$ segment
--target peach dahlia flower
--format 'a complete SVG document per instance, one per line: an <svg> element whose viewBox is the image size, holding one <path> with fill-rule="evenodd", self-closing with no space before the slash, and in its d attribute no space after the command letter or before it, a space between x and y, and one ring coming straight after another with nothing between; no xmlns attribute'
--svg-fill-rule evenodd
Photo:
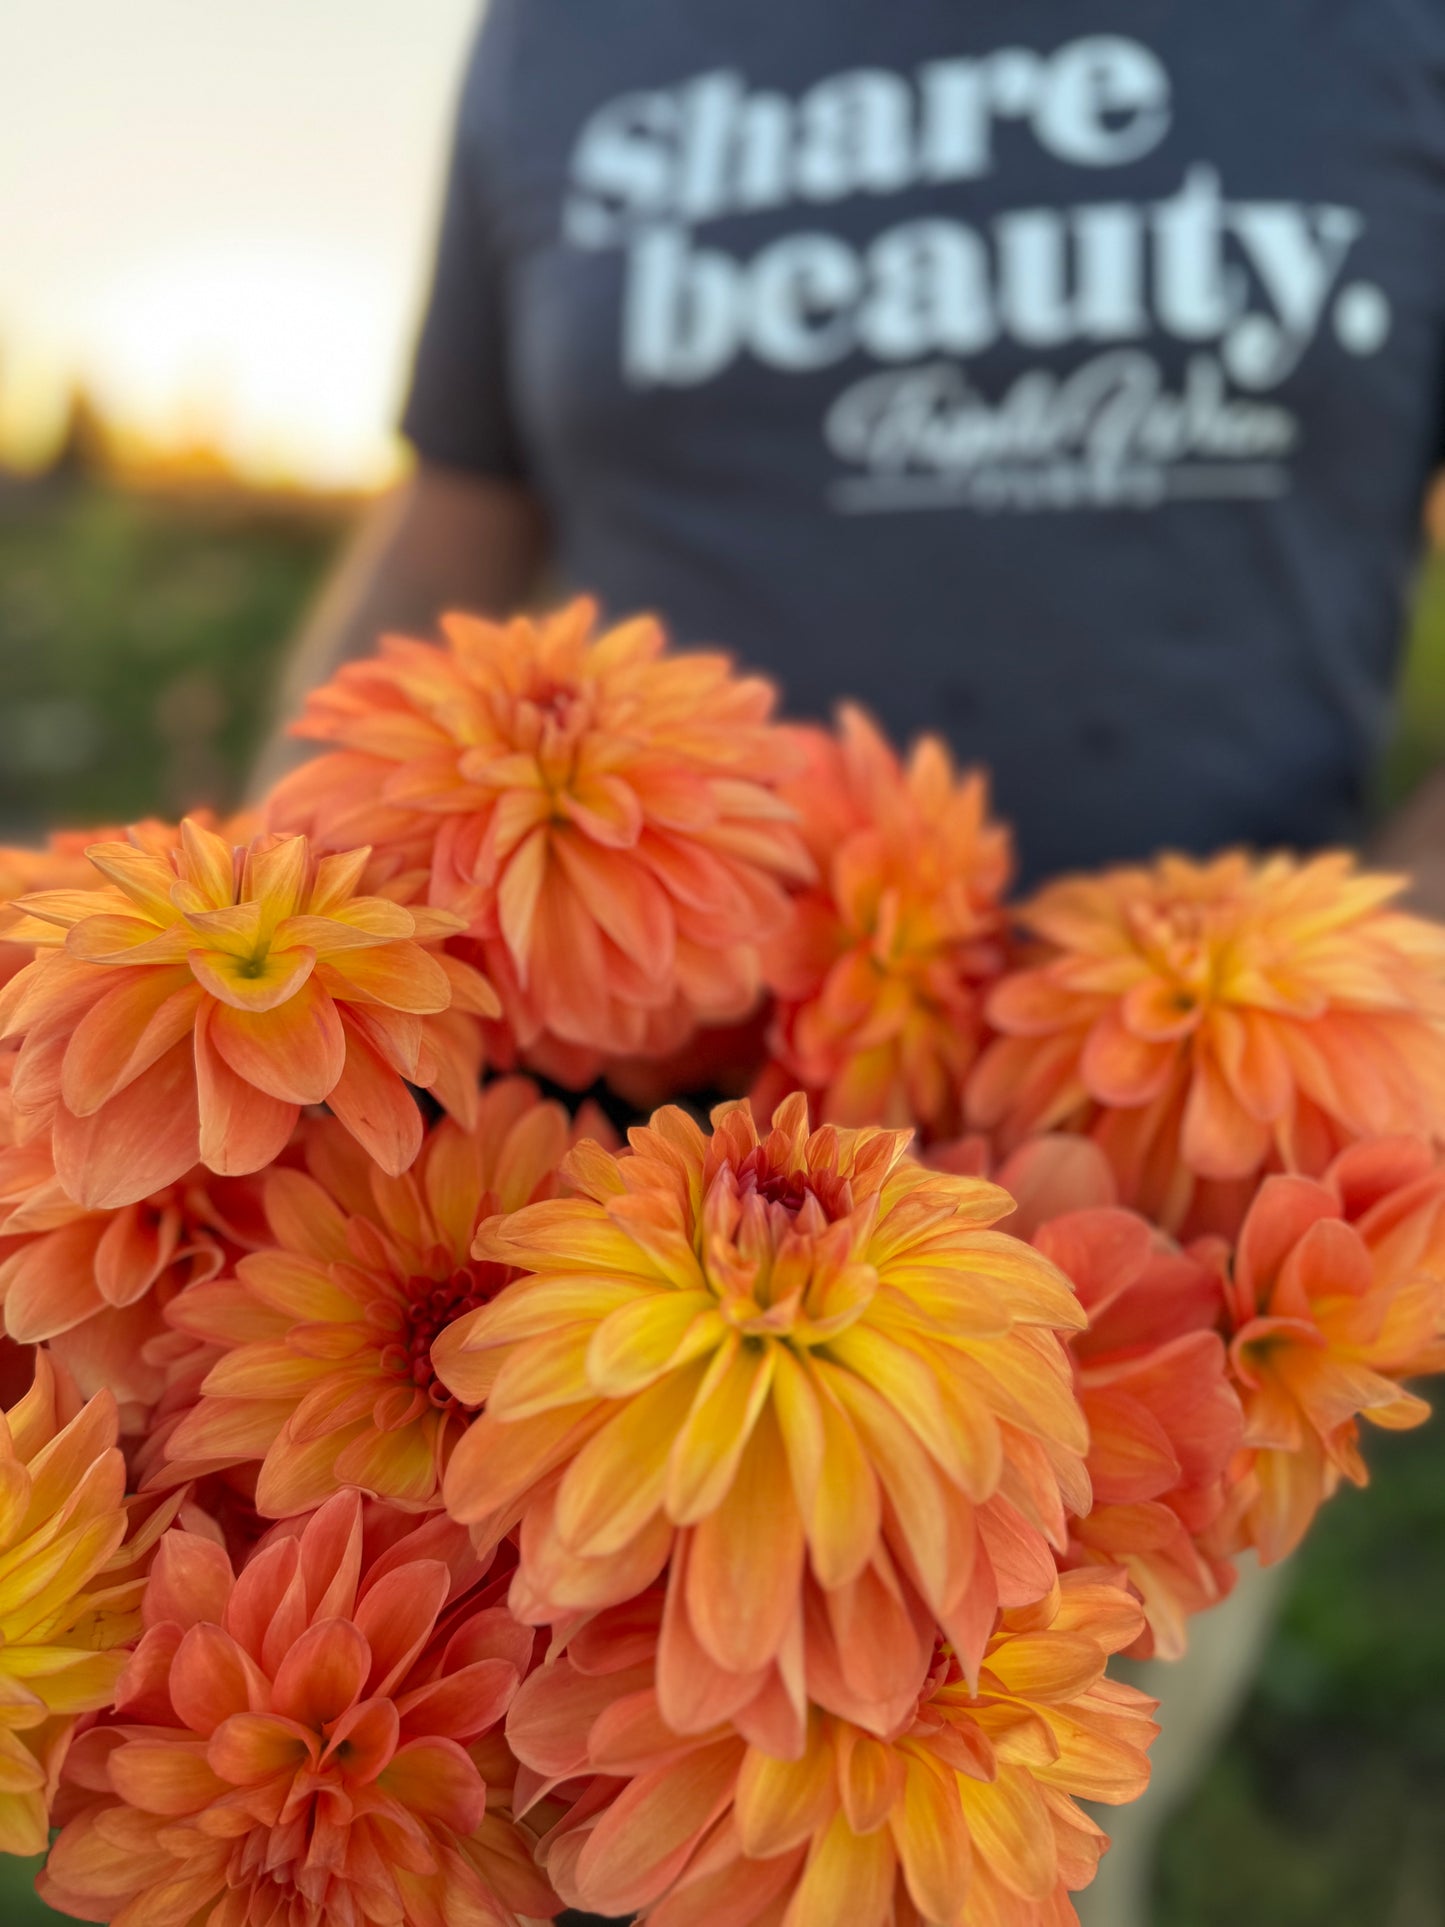
<svg viewBox="0 0 1445 1927"><path fill-rule="evenodd" d="M194 1407L166 1437L172 1477L187 1477L248 1458L260 1461L255 1501L263 1514L277 1516L309 1510L343 1486L355 1486L410 1511L438 1506L442 1471L470 1415L436 1378L430 1353L435 1334L500 1290L512 1273L470 1255L480 1222L554 1193L557 1166L573 1140L567 1113L522 1078L496 1081L485 1090L470 1131L445 1118L430 1132L412 1169L394 1178L368 1162L349 1137L327 1120L307 1134L307 1170L273 1170L263 1182L269 1234L265 1247L241 1259L232 1278L194 1287L169 1308L172 1325L218 1352Z"/></svg>
<svg viewBox="0 0 1445 1927"><path fill-rule="evenodd" d="M836 735L815 727L794 732L806 761L781 792L794 807L820 880L797 896L790 924L766 950L765 971L777 1001L771 1041L777 1062L764 1087L806 1088L825 1122L917 1127L928 1139L951 1134L960 1127L963 1085L984 1036L982 993L1004 966L1002 896L1013 870L1009 832L989 819L986 779L977 772L958 778L939 739L922 738L904 764L863 710L844 704Z"/></svg>
<svg viewBox="0 0 1445 1927"><path fill-rule="evenodd" d="M1071 1520L1066 1564L1122 1571L1142 1602L1147 1621L1129 1656L1177 1658L1185 1651L1188 1619L1226 1596L1235 1581L1234 1565L1214 1544L1231 1492L1232 1462L1242 1439L1242 1413L1230 1378L1223 1336L1226 1302L1214 1253L1186 1253L1136 1213L1118 1207L1114 1178L1100 1149L1086 1139L1056 1136L1030 1140L1001 1165L996 1180L1017 1202L1006 1228L1034 1244L1069 1278L1088 1317L1088 1327L1071 1335L1069 1345L1089 1434L1087 1465L1094 1500L1090 1511ZM947 1168L982 1168L987 1148L976 1142L944 1147L932 1155Z"/></svg>
<svg viewBox="0 0 1445 1927"><path fill-rule="evenodd" d="M460 926L452 916L357 893L368 851L315 858L304 837L260 836L241 849L187 818L175 846L163 853L131 842L93 845L88 854L105 887L35 893L12 905L8 933L45 948L0 994L0 1027L20 1040L11 1097L22 1136L50 1128L57 1176L74 1201L92 1210L133 1203L177 1181L198 1161L221 1175L251 1172L271 1162L285 1146L304 1105L325 1102L385 1170L404 1170L421 1143L421 1119L403 1081L431 1085L440 1072L426 1018L456 1005L490 1016L497 1009L484 980L466 966L434 953L435 940Z"/></svg>
<svg viewBox="0 0 1445 1927"><path fill-rule="evenodd" d="M581 599L551 616L497 624L457 614L444 618L445 647L389 638L376 659L349 665L310 699L297 733L339 746L288 777L272 801L272 821L311 830L331 848L364 840L428 870L431 901L466 918L522 1048L561 1044L583 1064L674 1049L695 1024L743 1017L760 994L758 951L787 921L783 881L807 874L807 860L775 787L789 762L784 733L769 721L775 693L762 679L738 676L723 654L667 654L662 627L643 616L596 634L596 606Z"/></svg>
<svg viewBox="0 0 1445 1927"><path fill-rule="evenodd" d="M0 1728L0 1852L27 1855L43 1851L48 1839L50 1802L76 1719L110 1704L126 1655L116 1649L131 1631L127 1616L139 1599L139 1585L122 1548L127 1532L124 1461L118 1448L116 1402L105 1392L83 1405L74 1387L43 1352L36 1352L30 1389L0 1417Z"/></svg>
<svg viewBox="0 0 1445 1927"><path fill-rule="evenodd" d="M1388 907L1402 880L1358 873L1348 855L1254 860L1236 851L1202 864L1169 854L1152 866L1060 880L1024 907L1020 920L1039 942L1037 959L993 988L987 1014L1001 1033L974 1071L969 1096L971 1118L1006 1150L1036 1132L1063 1129L1089 1132L1110 1157L1124 1200L1167 1228L1235 1231L1259 1174L1281 1168L1318 1176L1343 1146L1359 1137L1390 1134L1445 1136L1445 929Z"/></svg>
<svg viewBox="0 0 1445 1927"><path fill-rule="evenodd" d="M1001 1613L986 1648L975 1687L946 1645L936 1648L919 1694L894 1729L879 1737L814 1708L795 1756L777 1758L722 1726L687 1739L670 1732L662 1717L648 1659L662 1613L656 1595L600 1615L574 1636L564 1653L525 1682L508 1717L508 1738L527 1770L517 1790L532 1797L558 1784L576 1803L543 1840L542 1863L567 1903L613 1915L637 1910L649 1927L841 1927L1064 1927L1077 1919L1068 1894L1088 1884L1108 1840L1076 1800L1121 1804L1139 1796L1147 1781L1154 1701L1105 1677L1106 1659L1138 1633L1140 1610L1129 1594L1095 1576L1073 1572L1034 1605Z"/></svg>
<svg viewBox="0 0 1445 1927"><path fill-rule="evenodd" d="M0 1057L0 1322L8 1335L24 1344L46 1343L86 1396L107 1387L119 1402L123 1432L140 1432L168 1380L165 1306L178 1292L215 1275L264 1236L259 1187L253 1178L220 1179L200 1166L147 1198L110 1210L86 1210L71 1199L55 1176L49 1141L44 1135L16 1144L10 1118L8 1074L14 1059Z"/></svg>
<svg viewBox="0 0 1445 1927"><path fill-rule="evenodd" d="M639 1593L671 1559L670 1608L660 1661L664 1715L681 1730L746 1716L755 1730L796 1735L805 1693L879 1722L919 1690L939 1621L969 1668L976 1668L999 1604L1020 1605L1047 1593L1065 1540L1064 1507L1087 1508L1083 1427L1058 1334L1084 1322L1068 1284L1034 1251L989 1229L1011 1202L993 1185L936 1175L906 1159L906 1133L810 1127L802 1095L786 1100L763 1136L743 1103L718 1107L710 1138L681 1110L661 1109L620 1157L583 1143L563 1162L563 1178L582 1195L532 1205L483 1226L474 1253L529 1273L438 1337L432 1359L455 1396L486 1408L455 1449L443 1489L448 1510L486 1540L522 1522L513 1610L534 1623L613 1604Z"/></svg>
<svg viewBox="0 0 1445 1927"><path fill-rule="evenodd" d="M1281 1174L1266 1179L1247 1217L1225 1281L1232 1371L1244 1406L1245 1427L1235 1506L1238 1537L1270 1564L1297 1547L1319 1506L1344 1480L1364 1486L1368 1475L1359 1450L1360 1419L1388 1429L1408 1429L1429 1417L1426 1401L1401 1388L1402 1379L1445 1369L1445 1172L1428 1145L1397 1139L1358 1144L1343 1152L1320 1180Z"/></svg>
<svg viewBox="0 0 1445 1927"><path fill-rule="evenodd" d="M497 1775L505 1792L512 1770L497 1730L531 1658L532 1636L494 1602L462 1536L442 1520L370 1544L356 1495L339 1495L294 1533L263 1544L238 1576L212 1539L176 1530L162 1540L144 1601L145 1631L119 1682L115 1719L87 1732L66 1762L68 1818L38 1884L48 1904L83 1920L219 1927L505 1927L556 1909L504 1804L488 1802Z"/></svg>
<svg viewBox="0 0 1445 1927"><path fill-rule="evenodd" d="M1234 1564L1206 1548L1209 1535L1225 1508L1231 1461L1241 1442L1243 1414L1230 1381L1222 1336L1223 1296L1216 1269L1184 1252L1139 1216L1114 1205L1112 1175L1097 1148L1082 1140L1043 1139L1024 1147L1000 1169L999 1182L1021 1199L1021 1215L1010 1225L1048 1256L1073 1283L1090 1322L1069 1341L1090 1439L1087 1463L1095 1502L1088 1514L1070 1521L1070 1563L1122 1569L1142 1602L1147 1622L1130 1656L1179 1658L1187 1647L1187 1620L1225 1597L1234 1584ZM1093 1198L1085 1206L1075 1201L1092 1177ZM1065 1206L1056 1212L1047 1195L1052 1188Z"/></svg>

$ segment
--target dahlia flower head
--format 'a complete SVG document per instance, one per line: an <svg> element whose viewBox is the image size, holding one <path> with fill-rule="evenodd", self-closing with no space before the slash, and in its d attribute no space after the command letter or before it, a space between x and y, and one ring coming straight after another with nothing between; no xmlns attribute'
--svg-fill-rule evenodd
<svg viewBox="0 0 1445 1927"><path fill-rule="evenodd" d="M1059 1136L1032 1140L1007 1159L996 1176L1018 1206L1007 1228L1028 1239L1069 1277L1089 1320L1069 1341L1089 1436L1087 1464L1094 1501L1089 1513L1071 1520L1066 1564L1121 1571L1141 1601L1146 1621L1129 1656L1177 1659L1186 1651L1188 1619L1227 1597L1236 1577L1234 1562L1216 1548L1216 1531L1228 1505L1244 1421L1224 1347L1225 1296L1217 1264L1206 1254L1186 1252L1136 1213L1119 1207L1112 1173L1099 1147L1084 1139Z"/></svg>
<svg viewBox="0 0 1445 1927"><path fill-rule="evenodd" d="M376 659L348 665L310 698L295 733L337 746L283 780L269 805L273 823L308 830L328 849L364 842L427 874L430 903L459 916L501 998L509 1030L529 1060L580 1086L609 1058L667 1054L699 1023L726 1023L745 1016L761 996L760 950L787 924L787 885L809 876L810 864L777 785L792 763L787 734L770 720L775 694L767 681L738 675L722 653L668 654L661 625L643 616L599 632L595 604L579 599L553 615L495 623L457 614L443 618L444 646L388 637Z"/></svg>
<svg viewBox="0 0 1445 1927"><path fill-rule="evenodd" d="M1078 1919L1068 1895L1088 1884L1107 1841L1078 1798L1115 1804L1135 1799L1147 1783L1154 1701L1105 1675L1106 1658L1136 1636L1141 1616L1137 1601L1102 1576L1070 1572L1037 1603L1000 1612L973 1682L945 1643L936 1645L916 1698L882 1736L812 1706L800 1744L788 1755L776 1755L722 1724L690 1737L672 1732L662 1712L654 1673L666 1607L657 1591L589 1619L521 1688L507 1718L508 1739L523 1765L516 1784L519 1806L557 1791L569 1809L542 1839L542 1863L564 1902L611 1915L633 1913L650 1927L963 1927L1062 1927Z"/></svg>
<svg viewBox="0 0 1445 1927"><path fill-rule="evenodd" d="M0 933L41 948L0 993L0 1034L19 1039L10 1097L21 1140L48 1132L58 1181L75 1202L91 1210L131 1204L174 1183L199 1162L220 1175L246 1174L268 1165L283 1151L304 1106L325 1102L385 1171L402 1171L419 1149L423 1126L408 1081L468 1110L476 1097L468 1080L451 1082L427 1022L454 1007L493 1017L498 1007L484 977L439 949L440 939L461 926L450 914L358 893L370 853L365 848L317 858L303 836L261 835L242 848L189 818L169 848L151 834L89 848L88 857L102 881L95 889L45 891L19 898L0 922Z"/></svg>
<svg viewBox="0 0 1445 1927"><path fill-rule="evenodd" d="M48 1136L16 1142L9 1095L13 1053L0 1058L0 1328L23 1346L44 1342L86 1396L107 1387L118 1401L123 1432L140 1435L170 1379L175 1344L164 1315L168 1302L191 1285L213 1278L266 1235L256 1178L220 1178L200 1165L147 1198L108 1210L87 1210L72 1199L56 1177Z"/></svg>
<svg viewBox="0 0 1445 1927"><path fill-rule="evenodd" d="M341 1489L354 1486L409 1512L439 1507L441 1474L472 1413L438 1381L430 1356L436 1334L501 1291L514 1273L470 1255L481 1223L556 1193L558 1166L578 1132L564 1109L521 1078L503 1078L483 1090L470 1128L444 1117L430 1130L411 1169L390 1177L332 1119L319 1121L305 1134L301 1167L268 1172L263 1189L266 1232L229 1277L193 1286L169 1305L169 1321L214 1359L189 1412L174 1414L164 1439L165 1480L193 1479L232 1465L258 1462L255 1501L262 1515L283 1516L310 1510Z"/></svg>
<svg viewBox="0 0 1445 1927"><path fill-rule="evenodd" d="M1426 1402L1403 1388L1402 1380L1445 1371L1445 1171L1432 1147L1416 1139L1363 1142L1344 1151L1319 1179L1274 1174L1262 1183L1232 1255L1218 1241L1202 1241L1197 1250L1217 1263L1224 1281L1230 1364L1244 1408L1245 1425L1230 1514L1217 1535L1224 1546L1253 1545L1266 1565L1298 1546L1321 1504L1344 1480L1363 1487L1368 1475L1359 1448L1361 1419L1390 1430L1420 1425L1430 1414Z"/></svg>
<svg viewBox="0 0 1445 1927"><path fill-rule="evenodd" d="M777 1002L770 1038L775 1062L764 1076L763 1093L807 1089L822 1120L850 1126L875 1124L916 1128L925 1140L951 1136L960 1128L964 1082L984 1037L983 992L1003 969L1005 920L1000 901L1013 873L1010 833L989 818L987 780L977 771L958 778L941 740L925 736L904 763L862 709L844 704L835 734L814 726L794 731L804 767L780 792L796 811L819 881L797 893L790 923L766 950L766 975Z"/></svg>
<svg viewBox="0 0 1445 1927"><path fill-rule="evenodd" d="M1032 958L992 989L989 1020L1003 1034L986 1050L970 1082L969 1116L1005 1152L1030 1135L1061 1129L1088 1132L1109 1156L1124 1201L1172 1231L1236 1233L1260 1175L1281 1168L1318 1176L1346 1144L1369 1135L1445 1136L1445 928L1390 907L1405 879L1358 872L1351 857L1335 852L1304 861L1231 852L1203 863L1167 854L1152 865L1068 878L1043 889L1018 915L1038 944Z"/></svg>
<svg viewBox="0 0 1445 1927"><path fill-rule="evenodd" d="M85 1731L66 1759L61 1831L38 1883L43 1899L63 1912L91 1921L209 1923L211 1927L360 1927L361 1922L501 1927L556 1911L526 1837L509 1815L512 1763L498 1729L532 1658L533 1635L508 1615L462 1533L442 1518L419 1524L363 1505L349 1492L261 1544L238 1575L221 1547L203 1534L172 1530L160 1542L142 1606L144 1632L118 1681L115 1716Z"/></svg>
<svg viewBox="0 0 1445 1927"><path fill-rule="evenodd" d="M66 1374L42 1351L34 1353L30 1387L0 1418L0 1698L6 1714L0 1725L0 1853L28 1855L44 1851L49 1837L49 1810L78 1718L109 1706L125 1661L122 1644L134 1637L148 1538L138 1531L126 1545L130 1517L125 1498L125 1464L117 1443L116 1402L104 1391L84 1404ZM165 1524L165 1514L154 1513L151 1521L156 1532Z"/></svg>
<svg viewBox="0 0 1445 1927"><path fill-rule="evenodd" d="M1012 1204L994 1185L930 1173L906 1157L907 1133L809 1126L806 1099L795 1093L761 1133L745 1103L718 1107L710 1137L682 1110L661 1109L618 1156L584 1142L561 1165L569 1195L491 1219L477 1235L475 1255L525 1274L437 1337L432 1364L456 1398L484 1409L454 1449L444 1482L446 1508L487 1546L519 1526L520 1562L509 1599L522 1621L551 1624L628 1601L668 1572L657 1685L664 1719L678 1733L702 1732L726 1718L761 1746L783 1753L799 1745L809 1699L869 1730L889 1730L923 1687L940 1625L972 1678L999 1610L1044 1598L1067 1540L1066 1510L1087 1511L1086 1433L1060 1336L1085 1322L1069 1284L1039 1253L989 1228Z"/></svg>

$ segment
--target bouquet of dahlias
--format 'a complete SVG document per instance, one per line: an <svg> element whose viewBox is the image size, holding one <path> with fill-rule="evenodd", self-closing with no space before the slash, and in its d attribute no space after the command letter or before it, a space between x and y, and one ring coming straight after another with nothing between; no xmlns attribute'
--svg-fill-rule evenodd
<svg viewBox="0 0 1445 1927"><path fill-rule="evenodd" d="M672 653L650 619L601 631L585 602L538 622L447 618L441 644L393 640L314 695L297 733L329 745L244 821L195 816L0 854L0 1404L0 1850L49 1854L39 1890L66 1915L134 1927L514 1927L574 1908L671 1927L1064 1927L1108 1840L1079 1802L1128 1803L1145 1788L1155 1702L1107 1673L1110 1654L1182 1654L1192 1617L1228 1593L1239 1554L1287 1555L1341 1479L1364 1484L1360 1425L1413 1426L1427 1409L1403 1381L1445 1367L1445 932L1392 907L1400 881L1360 874L1346 857L1183 860L1065 880L1014 906L1009 835L934 740L901 757L856 709L831 730L776 722L773 690L720 655Z"/></svg>

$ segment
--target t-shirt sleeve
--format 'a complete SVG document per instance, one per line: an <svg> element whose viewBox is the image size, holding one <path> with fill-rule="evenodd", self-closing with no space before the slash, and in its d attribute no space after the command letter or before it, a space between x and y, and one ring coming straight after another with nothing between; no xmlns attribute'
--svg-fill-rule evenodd
<svg viewBox="0 0 1445 1927"><path fill-rule="evenodd" d="M424 460L500 478L521 478L526 469L511 402L506 325L505 264L494 212L503 126L511 8L502 0L492 0L469 63L451 150L432 276L401 420L402 432Z"/></svg>

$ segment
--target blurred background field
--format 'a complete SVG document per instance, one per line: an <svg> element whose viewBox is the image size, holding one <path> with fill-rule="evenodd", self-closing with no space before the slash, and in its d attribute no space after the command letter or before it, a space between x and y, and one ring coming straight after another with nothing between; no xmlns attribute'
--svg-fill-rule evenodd
<svg viewBox="0 0 1445 1927"><path fill-rule="evenodd" d="M82 410L63 456L47 475L0 483L0 837L19 841L53 824L114 822L238 797L252 748L265 725L279 656L358 505L353 499L241 490L201 470L123 485L107 473ZM1272 1651L1223 1757L1169 1832L1161 1875L1157 1927L1439 1927L1445 1912L1445 1423L1419 1433L1370 1437L1375 1488L1367 1500L1348 1492L1326 1511L1303 1556ZM1385 785L1396 793L1445 752L1445 555L1424 565L1397 740ZM29 1894L30 1865L0 1861L0 1923L18 1927L53 1918Z"/></svg>

